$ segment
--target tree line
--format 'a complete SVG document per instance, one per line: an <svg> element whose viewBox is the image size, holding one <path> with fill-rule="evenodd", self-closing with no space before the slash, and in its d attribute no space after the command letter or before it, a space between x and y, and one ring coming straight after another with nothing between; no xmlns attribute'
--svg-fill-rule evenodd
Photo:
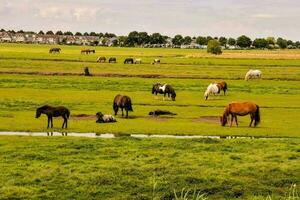
<svg viewBox="0 0 300 200"><path fill-rule="evenodd" d="M53 31L40 31L36 33L31 31L26 31L21 30L17 31L12 30L8 30L7 32L14 33L27 33L45 35L55 35L78 36L94 36L105 39L114 38L113 42L113 46L121 46L132 47L136 46L157 45L163 45L171 42L173 46L178 47L182 45L191 45L192 43L203 46L207 46L209 41L212 40L218 41L221 46L225 48L236 47L242 48L271 49L279 48L284 49L286 48L291 49L300 48L300 42L296 41L288 40L280 37L275 39L274 37L261 38L257 38L252 41L250 37L243 35L237 38L216 37L208 36L197 36L199 37L183 36L178 34L173 37L171 37L157 33L148 34L147 32L143 32L133 31L127 35L123 36L118 36L113 33L109 33L83 32L85 33L78 32L72 33L74 32L68 31L64 32L59 30L54 33ZM0 33L6 30L2 29L1 28Z"/></svg>

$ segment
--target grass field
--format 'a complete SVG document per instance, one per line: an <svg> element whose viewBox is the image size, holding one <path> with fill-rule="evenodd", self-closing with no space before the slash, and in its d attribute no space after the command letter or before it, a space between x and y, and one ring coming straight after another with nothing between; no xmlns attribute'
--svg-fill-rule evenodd
<svg viewBox="0 0 300 200"><path fill-rule="evenodd" d="M297 200L291 195L297 188L290 189L292 184L299 184L300 169L299 160L299 140L290 139L272 140L262 140L240 139L232 140L194 139L183 140L173 139L134 139L125 137L117 139L86 139L62 137L58 138L8 137L2 136L0 142L0 163L1 168L0 183L0 199L174 199L174 190L179 194L183 188L199 191L210 199L289 199Z"/></svg>
<svg viewBox="0 0 300 200"><path fill-rule="evenodd" d="M88 55L80 55L81 46L61 46L62 54L51 55L47 52L52 46L42 45L0 44L0 131L61 131L62 119L54 119L54 129L46 130L46 116L34 119L36 108L45 104L54 105L64 105L71 109L68 132L87 132L123 134L161 134L276 137L281 139L245 139L223 140L201 139L137 139L126 137L114 139L87 139L67 137L55 138L0 136L0 199L174 199L174 189L178 195L182 189L199 191L210 199L299 199L297 195L293 198L292 192L299 191L300 177L299 159L300 133L299 117L300 113L300 50L265 51L261 50L237 51L226 51L220 56L209 55L204 50L178 49L109 48L96 47L96 54ZM261 107L261 124L256 128L248 128L250 117L238 117L240 127L221 127L218 120L226 105L233 101L253 101ZM129 120L117 116L118 123L110 124L96 124L95 113L100 111L109 114L113 114L112 103L114 96L120 93L132 97L134 112L129 113ZM152 84L157 82L168 83L175 88L177 95L176 101L163 101L161 96L154 98L151 93ZM214 96L205 102L203 95L208 83L225 79L229 87L227 95ZM263 73L263 80L244 81L244 75L251 68L260 69ZM175 117L149 117L148 112L155 109L162 109L177 113ZM96 63L97 56L117 57L117 64ZM143 65L124 65L123 60L127 57L143 58ZM83 69L88 66L93 76L87 77L83 76ZM155 58L160 58L162 63L158 65L149 64ZM297 185L291 188L292 183Z"/></svg>

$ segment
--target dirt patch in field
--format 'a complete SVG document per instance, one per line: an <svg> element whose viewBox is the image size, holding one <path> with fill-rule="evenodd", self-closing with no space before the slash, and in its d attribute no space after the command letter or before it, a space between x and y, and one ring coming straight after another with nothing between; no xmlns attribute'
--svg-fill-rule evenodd
<svg viewBox="0 0 300 200"><path fill-rule="evenodd" d="M202 116L197 118L196 118L191 121L196 122L207 122L216 123L220 123L220 119L219 116Z"/></svg>
<svg viewBox="0 0 300 200"><path fill-rule="evenodd" d="M71 118L73 120L96 120L96 116L95 115L81 114L75 114L77 115L72 115Z"/></svg>
<svg viewBox="0 0 300 200"><path fill-rule="evenodd" d="M10 114L0 114L0 117L7 118L14 118L14 115Z"/></svg>
<svg viewBox="0 0 300 200"><path fill-rule="evenodd" d="M166 122L173 118L174 117L170 117L164 116L165 117L153 116L148 116L150 117L146 117L145 119L150 121L161 122Z"/></svg>

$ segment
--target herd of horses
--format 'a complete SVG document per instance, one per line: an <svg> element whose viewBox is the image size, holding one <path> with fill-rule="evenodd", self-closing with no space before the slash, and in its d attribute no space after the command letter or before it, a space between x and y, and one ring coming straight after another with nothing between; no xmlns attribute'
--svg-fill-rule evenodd
<svg viewBox="0 0 300 200"><path fill-rule="evenodd" d="M231 117L230 128L232 125L234 119L237 127L238 125L237 116L241 116L250 115L251 120L249 125L251 128L252 124L255 128L260 122L260 115L259 106L253 103L249 102L235 102L229 104L226 106L222 116L220 118L220 122L223 127L228 123L228 118ZM69 120L70 112L65 106L53 107L46 105L41 107L36 110L36 118L40 117L41 113L47 115L48 121L47 128L53 127L53 117L57 117L61 116L64 120L61 128L67 128L68 118ZM126 113L125 117L128 118L128 112L133 111L131 98L125 95L118 94L113 101L113 107L114 115L116 116L120 108L122 112L122 118L124 115L124 109ZM176 93L174 89L171 85L167 84L155 83L152 87L152 94L157 96L159 94L163 94L163 100L165 100L166 96L174 102L176 98ZM228 86L225 81L221 81L216 83L210 83L207 88L204 94L204 99L207 100L210 95L219 95L222 90L225 97ZM96 114L97 118L98 118L96 122L100 123L111 122L116 122L116 118L111 115L105 115L100 112ZM250 69L245 76L245 80L247 81L251 79L260 79L262 75L262 71L255 69L256 70ZM135 59L131 58L127 58L124 60L124 64L142 64L142 59L138 58ZM80 51L82 54L86 54L95 53L95 49L84 49ZM59 48L51 48L48 53L60 53L61 49ZM97 62L103 63L106 62L106 58L103 56L97 58ZM118 60L114 57L110 57L108 60L109 63L116 63ZM154 59L152 64L160 64L160 59Z"/></svg>

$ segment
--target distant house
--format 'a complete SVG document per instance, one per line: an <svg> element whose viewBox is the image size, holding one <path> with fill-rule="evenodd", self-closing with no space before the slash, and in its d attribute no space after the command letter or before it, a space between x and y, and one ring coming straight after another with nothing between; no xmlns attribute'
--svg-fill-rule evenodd
<svg viewBox="0 0 300 200"><path fill-rule="evenodd" d="M6 32L0 32L0 41L3 42L12 42L13 39L10 33Z"/></svg>
<svg viewBox="0 0 300 200"><path fill-rule="evenodd" d="M15 42L19 42L22 43L26 42L26 38L24 33L16 33L15 36Z"/></svg>

